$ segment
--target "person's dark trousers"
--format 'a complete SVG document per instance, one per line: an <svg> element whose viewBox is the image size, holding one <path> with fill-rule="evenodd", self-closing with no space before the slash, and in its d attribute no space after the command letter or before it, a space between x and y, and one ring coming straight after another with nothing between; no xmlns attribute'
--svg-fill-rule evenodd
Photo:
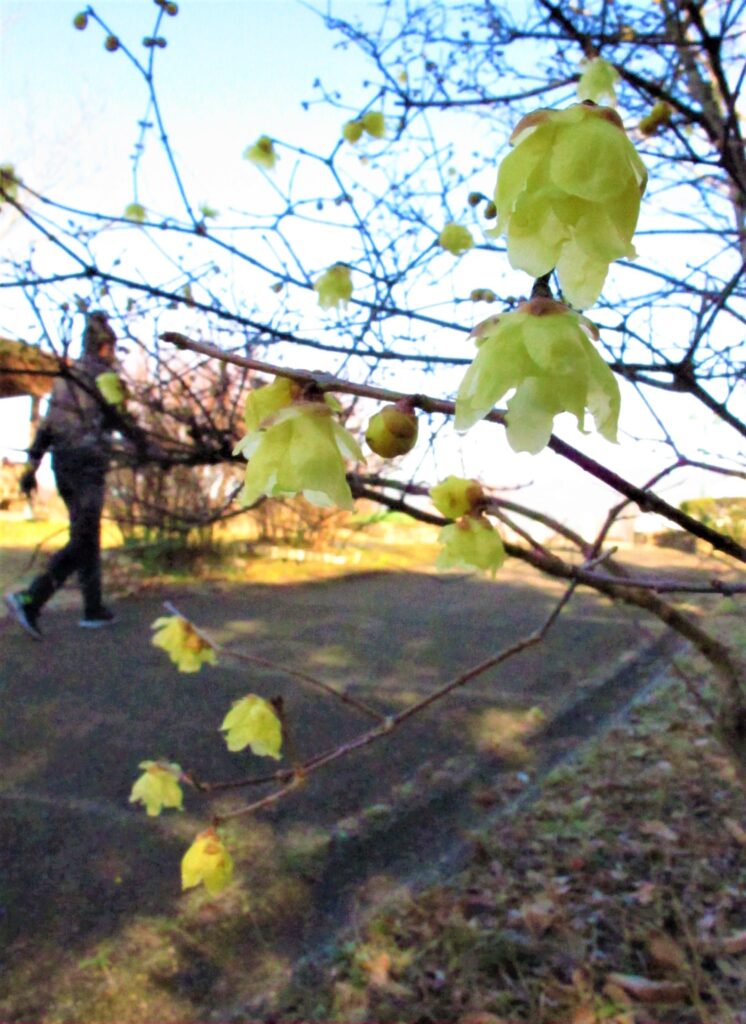
<svg viewBox="0 0 746 1024"><path fill-rule="evenodd" d="M65 582L72 573L77 571L84 604L85 617L96 615L102 607L100 546L101 519L105 492L106 461L98 454L85 449L53 453L53 468L58 490L67 507L69 518L69 539L67 544L52 556L44 573L36 577L28 588L29 607L37 612Z"/></svg>

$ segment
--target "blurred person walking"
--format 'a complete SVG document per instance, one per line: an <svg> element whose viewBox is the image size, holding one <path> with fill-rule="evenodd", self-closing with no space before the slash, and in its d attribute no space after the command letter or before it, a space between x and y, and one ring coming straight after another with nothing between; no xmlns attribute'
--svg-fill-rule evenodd
<svg viewBox="0 0 746 1024"><path fill-rule="evenodd" d="M83 338L82 358L73 365L71 376L62 376L55 381L46 415L40 424L28 452L28 465L20 480L20 489L28 498L36 488L36 472L45 453L50 450L57 489L67 508L69 519L69 538L67 544L52 556L44 572L37 576L25 590L6 594L6 603L19 625L36 640L43 639L37 621L45 604L76 571L83 600L83 615L79 622L80 627L91 629L113 624L115 616L102 602L101 556L101 522L105 493L105 479L112 452L112 431L116 420L97 386L99 375L113 373L117 338L104 312L92 312L88 316Z"/></svg>

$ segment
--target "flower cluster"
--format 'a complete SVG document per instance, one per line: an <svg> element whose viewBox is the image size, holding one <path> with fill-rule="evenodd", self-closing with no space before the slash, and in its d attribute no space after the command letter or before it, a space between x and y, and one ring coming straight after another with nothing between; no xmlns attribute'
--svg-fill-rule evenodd
<svg viewBox="0 0 746 1024"><path fill-rule="evenodd" d="M502 540L498 532L484 515L485 496L481 485L475 480L450 476L430 490L430 497L437 510L446 517L458 520L441 528L438 540L442 546L436 564L440 569L460 566L488 571L494 575L504 562L506 556Z"/></svg>
<svg viewBox="0 0 746 1024"><path fill-rule="evenodd" d="M517 307L516 311L490 318L473 331L480 350L463 378L457 397L455 422L457 430L465 431L489 412L500 398L513 389L515 393L508 403L507 438L513 450L538 453L549 441L555 416L564 411L572 412L582 430L586 411L592 415L597 430L610 441L615 441L620 403L620 392L616 379L591 342L599 337L597 328L584 316L551 299L535 298Z"/></svg>
<svg viewBox="0 0 746 1024"><path fill-rule="evenodd" d="M244 506L251 506L261 497L279 497L301 494L312 503L323 507L334 506L351 510L353 506L352 494L346 479L345 459L363 461L364 457L354 438L337 420L338 403L329 395L309 400L304 398L299 388L287 380L279 378L272 384L253 391L247 401L245 418L247 433L235 447L234 454L242 454L248 461L244 484L239 499Z"/></svg>
<svg viewBox="0 0 746 1024"><path fill-rule="evenodd" d="M377 111L367 111L362 117L346 122L343 128L343 137L349 144L355 144L361 137L364 132L374 138L382 139L385 135L385 122L384 115Z"/></svg>

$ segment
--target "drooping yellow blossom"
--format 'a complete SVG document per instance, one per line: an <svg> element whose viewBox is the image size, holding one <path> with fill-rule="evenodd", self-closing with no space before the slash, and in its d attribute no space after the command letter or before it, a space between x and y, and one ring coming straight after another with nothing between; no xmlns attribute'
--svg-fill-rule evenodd
<svg viewBox="0 0 746 1024"><path fill-rule="evenodd" d="M144 761L138 766L144 771L133 786L129 800L131 802L141 802L145 807L148 816L158 816L163 808L171 808L182 809L183 796L179 783L181 769L178 764L166 762Z"/></svg>
<svg viewBox="0 0 746 1024"><path fill-rule="evenodd" d="M470 250L474 245L474 240L469 230L461 225L454 223L449 223L444 227L439 236L438 243L442 248L455 255L459 255L464 252Z"/></svg>
<svg viewBox="0 0 746 1024"><path fill-rule="evenodd" d="M267 135L262 135L256 142L245 150L243 156L246 159L270 172L275 166L278 158L272 141Z"/></svg>
<svg viewBox="0 0 746 1024"><path fill-rule="evenodd" d="M457 519L470 513L479 508L484 500L484 492L479 482L473 479L466 479L450 475L440 483L430 489L430 497L437 510L443 515L451 519Z"/></svg>
<svg viewBox="0 0 746 1024"><path fill-rule="evenodd" d="M127 387L115 371L108 371L98 375L95 379L96 384L102 396L107 403L115 407L122 407L126 404L127 396Z"/></svg>
<svg viewBox="0 0 746 1024"><path fill-rule="evenodd" d="M364 456L354 438L337 420L335 414L337 402L330 396L325 394L321 400L292 402L260 420L235 447L234 454L242 454L248 461L244 484L238 500L245 506L253 505L261 496L280 497L302 493L307 500L322 507L336 506L350 510L353 506L352 494L346 479L345 459L364 462ZM259 391L254 391L250 399L258 400ZM253 410L250 416L253 422L256 414Z"/></svg>
<svg viewBox="0 0 746 1024"><path fill-rule="evenodd" d="M320 306L324 309L346 307L352 295L353 289L349 267L341 263L337 263L328 269L314 284L314 290L318 293Z"/></svg>
<svg viewBox="0 0 746 1024"><path fill-rule="evenodd" d="M456 401L455 427L464 432L490 411L498 400L511 390L516 392L508 402L507 439L513 449L535 454L545 446L551 434L554 417L565 410L576 417L579 429L583 430L586 411L594 418L596 429L609 441L615 441L620 404L620 391L615 377L591 342L598 339L598 330L588 319L564 305L547 298L536 298L520 305L516 311L490 318L473 331L479 349L460 386Z"/></svg>
<svg viewBox="0 0 746 1024"><path fill-rule="evenodd" d="M495 196L498 218L495 234L506 234L509 264L538 278L556 269L565 300L577 308L584 309L594 304L601 291L611 262L622 257L634 258L636 253L631 240L637 224L641 197L647 181L646 170L625 132L619 115L613 109L584 103L561 110L541 109L521 119L511 138L514 148L500 165Z"/></svg>
<svg viewBox="0 0 746 1024"><path fill-rule="evenodd" d="M188 621L177 615L158 618L150 627L157 631L152 639L153 645L166 651L181 672L190 673L199 671L203 664L216 664L217 660L215 649L205 639L198 634Z"/></svg>
<svg viewBox="0 0 746 1024"><path fill-rule="evenodd" d="M461 566L491 572L493 576L502 565L506 557L504 547L499 533L485 517L468 515L441 529L438 539L443 546L436 562L437 568L447 568Z"/></svg>
<svg viewBox="0 0 746 1024"><path fill-rule="evenodd" d="M208 893L213 896L218 894L229 885L233 874L233 860L214 829L210 828L199 834L182 858L181 869L182 889L185 890L203 883Z"/></svg>
<svg viewBox="0 0 746 1024"><path fill-rule="evenodd" d="M233 703L219 728L226 733L225 739L229 750L233 752L239 751L248 746L256 756L267 756L279 760L282 743L282 728L281 723L271 703L257 695L251 694Z"/></svg>
<svg viewBox="0 0 746 1024"><path fill-rule="evenodd" d="M581 101L588 100L598 104L605 102L612 106L616 104L616 96L615 87L620 77L618 72L614 66L602 58L595 58L585 63L577 88L578 97Z"/></svg>

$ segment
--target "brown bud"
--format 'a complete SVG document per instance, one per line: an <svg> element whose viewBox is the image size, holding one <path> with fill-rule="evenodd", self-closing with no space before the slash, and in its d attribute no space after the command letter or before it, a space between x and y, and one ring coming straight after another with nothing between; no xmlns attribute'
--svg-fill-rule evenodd
<svg viewBox="0 0 746 1024"><path fill-rule="evenodd" d="M164 9L169 16L176 16L178 13L178 7L177 3L173 2L167 2Z"/></svg>
<svg viewBox="0 0 746 1024"><path fill-rule="evenodd" d="M113 35L108 35L105 40L104 45L106 50L110 52L116 51L119 47L120 43L117 37Z"/></svg>
<svg viewBox="0 0 746 1024"><path fill-rule="evenodd" d="M484 217L488 220L493 219L497 216L497 211L495 203L491 201L487 203L483 212Z"/></svg>
<svg viewBox="0 0 746 1024"><path fill-rule="evenodd" d="M80 12L75 16L73 20L73 24L75 28L82 31L87 27L88 21L88 15L84 12Z"/></svg>

